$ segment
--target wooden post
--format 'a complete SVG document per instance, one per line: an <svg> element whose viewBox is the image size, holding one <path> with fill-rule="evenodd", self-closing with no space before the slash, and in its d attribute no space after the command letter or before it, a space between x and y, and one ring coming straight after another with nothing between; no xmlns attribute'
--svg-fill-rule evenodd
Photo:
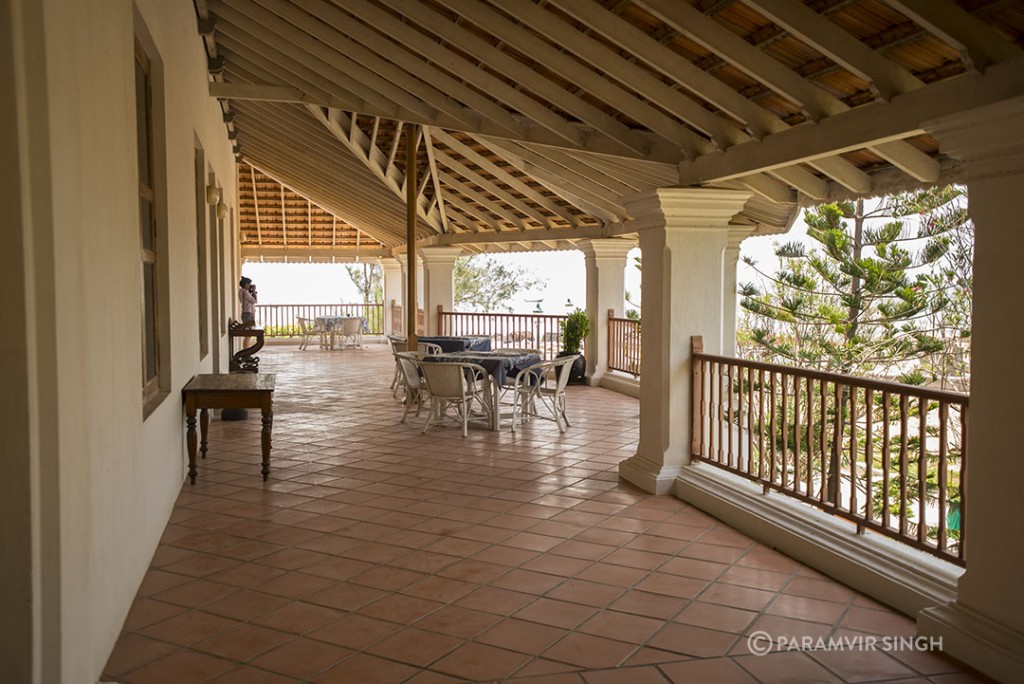
<svg viewBox="0 0 1024 684"><path fill-rule="evenodd" d="M443 327L443 304L438 304L436 308L437 312L437 321L436 334L441 335L445 334Z"/></svg>
<svg viewBox="0 0 1024 684"><path fill-rule="evenodd" d="M690 426L691 442L691 456L702 456L700 435L703 430L703 424L701 413L704 392L703 383L702 361L692 355L703 353L703 336L691 336L691 345L692 394L691 409L691 422Z"/></svg>
<svg viewBox="0 0 1024 684"><path fill-rule="evenodd" d="M405 177L407 212L407 267L406 326L407 348L412 351L417 351L417 327L418 302L417 291L416 224L417 220L416 203L417 199L416 138L416 125L408 122L405 127L406 151L406 173Z"/></svg>

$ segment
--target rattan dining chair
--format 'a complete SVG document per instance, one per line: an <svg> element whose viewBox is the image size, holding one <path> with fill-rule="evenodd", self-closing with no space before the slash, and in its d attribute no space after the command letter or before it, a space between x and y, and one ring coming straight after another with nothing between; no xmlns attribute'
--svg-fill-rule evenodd
<svg viewBox="0 0 1024 684"><path fill-rule="evenodd" d="M411 408L416 405L416 417L418 417L429 395L428 389L419 372L418 365L420 357L417 353L403 352L395 353L396 365L402 377L401 381L404 392L404 411L400 422L404 423Z"/></svg>
<svg viewBox="0 0 1024 684"><path fill-rule="evenodd" d="M326 346L326 341L327 329L317 324L314 320L307 318L297 317L301 339L299 347L300 350L307 350L309 341L315 337L319 339L321 348Z"/></svg>
<svg viewBox="0 0 1024 684"><path fill-rule="evenodd" d="M468 423L472 415L474 401L481 406L484 415L490 426L493 409L489 397L489 376L486 370L477 364L448 362L427 362L418 364L430 394L431 404L429 415L423 429L424 433L434 423L442 424L450 406L455 408L457 417L462 426L463 437L468 436Z"/></svg>
<svg viewBox="0 0 1024 684"><path fill-rule="evenodd" d="M351 317L342 320L340 329L336 331L341 337L341 348L349 347L362 348L362 335L364 322L362 318Z"/></svg>
<svg viewBox="0 0 1024 684"><path fill-rule="evenodd" d="M561 432L565 432L566 428L571 426L566 413L566 388L573 363L579 355L572 355L536 364L519 372L512 387L513 404L512 417L512 431L515 432L517 418L524 423L532 417L537 417L553 420ZM538 414L538 404L551 414L551 418ZM550 376L552 381L550 386L547 382Z"/></svg>

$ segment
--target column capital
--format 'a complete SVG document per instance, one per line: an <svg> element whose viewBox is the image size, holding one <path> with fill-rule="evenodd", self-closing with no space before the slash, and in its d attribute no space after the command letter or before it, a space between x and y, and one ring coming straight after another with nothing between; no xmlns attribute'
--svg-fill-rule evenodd
<svg viewBox="0 0 1024 684"><path fill-rule="evenodd" d="M631 250L637 246L636 242L632 240L619 238L602 238L600 239L591 239L579 240L576 244L577 249L583 252L586 258L625 258Z"/></svg>
<svg viewBox="0 0 1024 684"><path fill-rule="evenodd" d="M408 255L404 253L397 253L393 257L398 263L404 272L408 264Z"/></svg>
<svg viewBox="0 0 1024 684"><path fill-rule="evenodd" d="M392 269L401 269L404 265L402 261L395 257L381 257L379 260L381 265L383 269L387 270Z"/></svg>
<svg viewBox="0 0 1024 684"><path fill-rule="evenodd" d="M424 264L442 264L444 263L453 264L458 257L462 255L463 251L461 247L455 246L431 246L418 249L417 252L420 259Z"/></svg>
<svg viewBox="0 0 1024 684"><path fill-rule="evenodd" d="M638 230L655 228L708 229L727 229L732 218L743 209L746 202L753 194L747 191L705 188L658 188L621 198L621 202Z"/></svg>
<svg viewBox="0 0 1024 684"><path fill-rule="evenodd" d="M963 166L963 172L958 180L968 181L980 178L1024 172L1024 138L1020 135L1024 122L1024 96L945 117L925 122L923 128L937 139L942 153L961 162Z"/></svg>

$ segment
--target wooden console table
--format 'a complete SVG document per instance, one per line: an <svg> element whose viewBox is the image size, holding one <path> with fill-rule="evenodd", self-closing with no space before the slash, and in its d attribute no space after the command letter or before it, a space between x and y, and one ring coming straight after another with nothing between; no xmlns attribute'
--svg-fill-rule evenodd
<svg viewBox="0 0 1024 684"><path fill-rule="evenodd" d="M207 438L209 423L209 408L260 408L262 415L262 433L261 440L263 481L267 480L270 468L271 434L273 420L272 397L276 382L276 374L235 373L231 374L206 374L194 376L182 390L185 404L189 463L189 475L191 484L195 484L197 474L196 461L197 449L196 428L196 410L200 409L200 452L205 460L207 452Z"/></svg>

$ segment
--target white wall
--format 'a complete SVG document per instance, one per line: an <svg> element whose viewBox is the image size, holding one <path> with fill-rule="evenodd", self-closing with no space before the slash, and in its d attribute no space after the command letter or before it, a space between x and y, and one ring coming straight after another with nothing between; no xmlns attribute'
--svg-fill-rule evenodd
<svg viewBox="0 0 1024 684"><path fill-rule="evenodd" d="M180 389L194 373L210 370L210 357L199 363L193 144L198 135L230 206L235 206L234 162L218 104L208 97L205 59L191 1L138 0L138 7L164 66L168 296L171 377L168 397L144 420L142 411L140 270L134 100L134 9L130 0L5 0L0 9L21 18L14 31L30 35L25 54L43 57L42 63L14 64L31 87L15 89L23 117L37 132L19 132L19 143L33 155L49 149L49 159L20 160L23 174L31 172L33 213L23 220L24 229L39 252L24 255L28 312L25 337L38 359L29 359L30 423L39 426L30 449L40 480L31 493L36 517L56 516L52 529L35 519L34 551L42 557L35 570L34 600L44 608L35 616L36 681L96 682L112 647L183 482L184 451ZM230 314L237 268L230 247L222 250L222 284ZM0 265L17 264L20 256L7 254ZM213 325L223 354L227 350L218 325ZM54 321L59 334L47 335L46 321ZM51 586L45 574L51 569L57 578ZM45 296L55 285L56 297Z"/></svg>

